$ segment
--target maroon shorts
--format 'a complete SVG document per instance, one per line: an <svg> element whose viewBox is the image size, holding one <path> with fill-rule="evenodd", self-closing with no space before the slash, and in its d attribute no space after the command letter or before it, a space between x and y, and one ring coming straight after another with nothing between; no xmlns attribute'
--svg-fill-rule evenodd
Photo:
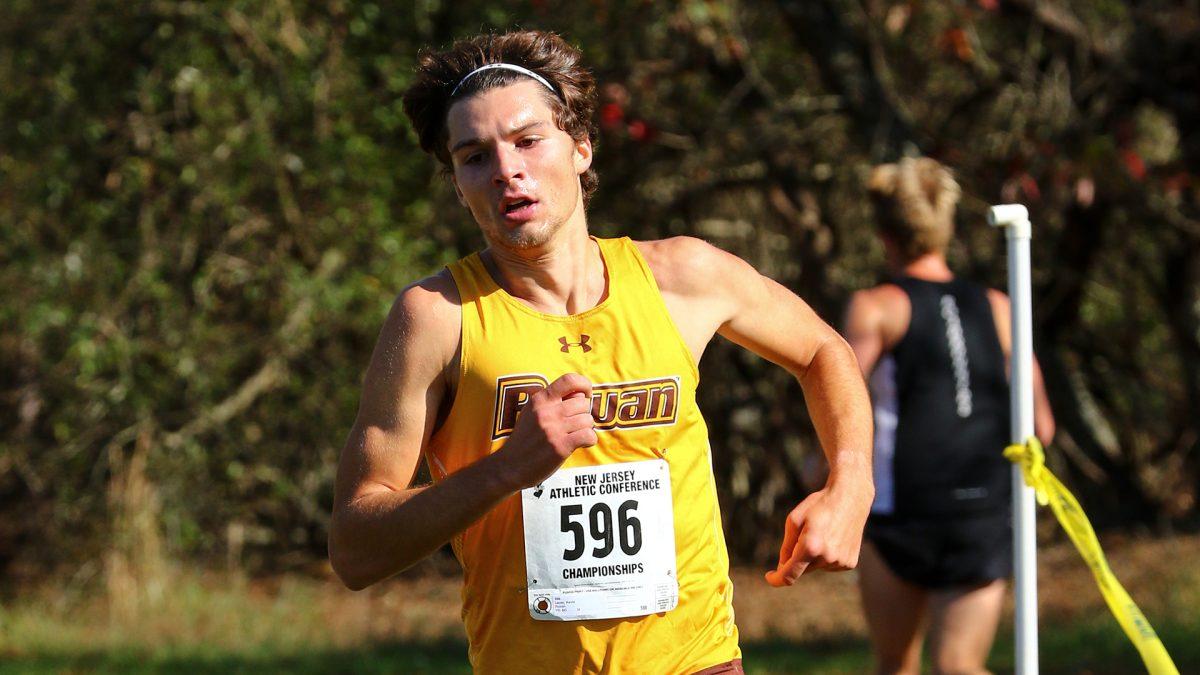
<svg viewBox="0 0 1200 675"><path fill-rule="evenodd" d="M740 658L712 666L696 672L694 675L744 675L744 671L742 667L742 661Z"/></svg>

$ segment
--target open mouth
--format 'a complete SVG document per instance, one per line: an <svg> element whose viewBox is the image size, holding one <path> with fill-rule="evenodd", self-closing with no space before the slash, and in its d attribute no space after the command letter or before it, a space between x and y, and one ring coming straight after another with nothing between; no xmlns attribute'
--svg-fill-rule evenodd
<svg viewBox="0 0 1200 675"><path fill-rule="evenodd" d="M503 218L510 223L523 222L530 220L535 217L535 211L538 204L537 200L521 196L513 196L515 197L501 201L500 208Z"/></svg>
<svg viewBox="0 0 1200 675"><path fill-rule="evenodd" d="M508 204L504 208L505 214L512 214L523 208L530 206L535 202L527 199L521 199Z"/></svg>

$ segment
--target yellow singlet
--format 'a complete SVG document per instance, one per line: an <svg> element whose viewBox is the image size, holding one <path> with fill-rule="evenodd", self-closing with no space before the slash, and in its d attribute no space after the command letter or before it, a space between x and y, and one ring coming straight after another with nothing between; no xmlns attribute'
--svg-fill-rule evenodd
<svg viewBox="0 0 1200 675"><path fill-rule="evenodd" d="M551 382L568 371L582 374L594 384L593 413L597 417L598 445L576 450L562 468L664 459L670 471L679 602L673 610L629 618L543 622L530 617L521 493L508 498L451 542L464 570L463 609L472 666L479 673L690 673L740 657L726 547L722 531L706 427L695 400L699 371L668 313L653 276L633 241L596 239L607 269L608 295L597 307L571 316L543 315L501 290L475 253L449 266L462 298L461 372L450 414L428 444L427 461L437 481L503 446L530 383Z"/></svg>

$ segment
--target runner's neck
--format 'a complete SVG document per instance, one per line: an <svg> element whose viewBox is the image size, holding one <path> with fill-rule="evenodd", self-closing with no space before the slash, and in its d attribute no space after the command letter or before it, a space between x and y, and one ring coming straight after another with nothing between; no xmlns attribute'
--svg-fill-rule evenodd
<svg viewBox="0 0 1200 675"><path fill-rule="evenodd" d="M510 295L539 312L562 316L581 313L598 305L607 295L608 291L605 265L598 243L589 237L586 227L567 227L539 250L526 252L491 246L480 254L486 269L500 287Z"/></svg>
<svg viewBox="0 0 1200 675"><path fill-rule="evenodd" d="M927 281L942 282L952 281L954 274L949 268L943 253L939 252L931 252L922 255L904 264L901 269L901 273L906 276Z"/></svg>

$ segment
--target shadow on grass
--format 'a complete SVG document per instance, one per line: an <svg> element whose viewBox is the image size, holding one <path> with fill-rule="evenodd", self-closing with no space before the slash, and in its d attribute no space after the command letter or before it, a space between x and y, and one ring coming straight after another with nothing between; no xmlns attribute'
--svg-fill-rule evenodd
<svg viewBox="0 0 1200 675"><path fill-rule="evenodd" d="M0 654L0 674L17 673L271 673L470 673L465 642L449 640L438 642L380 642L347 649L316 649L309 651L224 652L200 647L182 650L126 650L56 653ZM1121 675L1145 670L1136 651L1111 621L1098 620L1043 631L1040 641L1040 671L1047 674ZM851 638L801 643L779 639L743 643L745 672L756 675L801 673L823 675L842 675L869 672L872 663L865 640ZM1190 626L1167 625L1161 636L1181 672L1200 672L1200 644ZM1001 632L988 665L996 674L1014 671L1011 631Z"/></svg>
<svg viewBox="0 0 1200 675"><path fill-rule="evenodd" d="M70 653L32 653L0 656L0 673L187 673L191 674L264 673L314 674L319 673L470 673L465 642L444 641L435 643L389 642L374 643L351 649L279 653L270 651L234 653L197 648L177 651L163 650L152 651L123 650ZM779 640L743 644L744 660L748 674L791 673L859 673L865 671L868 661L865 642L846 641L799 644Z"/></svg>
<svg viewBox="0 0 1200 675"><path fill-rule="evenodd" d="M1110 615L1104 612L1085 620L1065 624L1043 621L1039 638L1039 671L1045 675L1127 675L1146 671L1139 654ZM792 673L835 675L872 672L872 661L866 640L848 638L840 640L802 643L782 640L743 643L745 672L758 675ZM1174 622L1165 620L1159 628L1160 637L1180 673L1200 673L1200 621ZM1015 672L1013 636L1010 629L1002 629L988 661L989 670L998 674ZM928 657L924 672L929 672Z"/></svg>
<svg viewBox="0 0 1200 675"><path fill-rule="evenodd" d="M1109 615L1103 614L1088 621L1063 627L1043 625L1043 632L1039 639L1039 671L1045 675L1125 675L1145 672L1145 667L1137 651ZM848 639L836 641L800 643L781 640L743 644L745 672L758 675L790 673L833 675L870 672L873 664L866 641ZM1180 673L1200 673L1200 627L1169 622L1160 629L1160 636ZM1012 632L1005 630L998 638L988 663L990 670L998 674L1015 672ZM927 658L925 672L930 671Z"/></svg>
<svg viewBox="0 0 1200 675"><path fill-rule="evenodd" d="M415 673L470 673L466 644L455 640L431 643L380 642L347 649L279 653L267 651L244 653L207 651L202 648L176 651L161 650L150 653L137 650L124 650L62 654L50 653L34 653L19 655L0 655L0 673L163 673L215 674L240 673Z"/></svg>
<svg viewBox="0 0 1200 675"><path fill-rule="evenodd" d="M826 675L856 674L869 672L871 661L867 643L860 639L847 638L834 640L810 641L802 643L780 639L742 643L744 669L749 674L759 675L800 673Z"/></svg>

